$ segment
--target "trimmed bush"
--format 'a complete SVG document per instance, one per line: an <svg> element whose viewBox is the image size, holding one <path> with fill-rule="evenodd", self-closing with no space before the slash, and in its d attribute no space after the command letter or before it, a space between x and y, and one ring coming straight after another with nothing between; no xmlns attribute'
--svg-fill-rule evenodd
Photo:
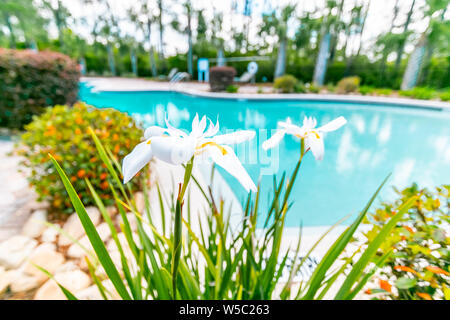
<svg viewBox="0 0 450 320"><path fill-rule="evenodd" d="M362 86L360 87L359 88L359 92L363 95L371 94L374 93L375 89L373 87L369 86Z"/></svg>
<svg viewBox="0 0 450 320"><path fill-rule="evenodd" d="M443 101L450 101L450 90L443 92L439 94L440 99Z"/></svg>
<svg viewBox="0 0 450 320"><path fill-rule="evenodd" d="M230 93L237 93L239 89L239 87L234 85L229 85L226 89L227 92Z"/></svg>
<svg viewBox="0 0 450 320"><path fill-rule="evenodd" d="M302 82L298 82L294 87L294 92L297 93L307 93L307 89L303 83Z"/></svg>
<svg viewBox="0 0 450 320"><path fill-rule="evenodd" d="M124 156L128 154L139 141L143 131L138 128L131 117L114 109L98 109L80 102L71 107L59 105L48 109L41 116L35 116L32 122L25 126L26 132L21 137L21 141L16 147L17 153L25 157L21 164L30 170L29 181L36 191L40 199L49 201L54 211L68 213L73 211L69 198L62 183L52 165L49 157L49 153L62 163L69 179L79 192L79 196L85 205L95 204L85 182L84 178L88 178L99 195L107 205L114 203L109 184L114 182L110 178L105 165L99 157L93 140L88 128L92 128L104 145L117 159L120 164ZM134 188L139 179L134 179L130 184Z"/></svg>
<svg viewBox="0 0 450 320"><path fill-rule="evenodd" d="M430 88L424 87L414 87L413 89L409 90L401 90L399 91L399 95L413 98L418 99L428 100L434 98L435 94L436 96L436 91Z"/></svg>
<svg viewBox="0 0 450 320"><path fill-rule="evenodd" d="M343 94L352 92L356 92L358 91L360 82L360 78L356 76L351 76L353 77L346 77L340 80L337 85L336 90L337 93Z"/></svg>
<svg viewBox="0 0 450 320"><path fill-rule="evenodd" d="M233 84L234 78L236 74L236 70L232 67L222 66L224 67L214 67L210 68L209 80L211 91L215 92L226 91L227 87Z"/></svg>
<svg viewBox="0 0 450 320"><path fill-rule="evenodd" d="M374 94L375 93L378 95L388 96L392 94L392 89L386 88L378 88L374 90Z"/></svg>
<svg viewBox="0 0 450 320"><path fill-rule="evenodd" d="M0 115L0 126L4 127L21 129L25 124L31 122L33 115L37 115L43 112L45 107L60 104L72 104L76 101L78 93L78 83L80 75L77 63L67 56L56 52L45 51L37 53L30 50L12 50L0 48Z"/></svg>
<svg viewBox="0 0 450 320"><path fill-rule="evenodd" d="M308 83L307 86L306 86L309 93L318 93L320 92L320 88L311 83Z"/></svg>
<svg viewBox="0 0 450 320"><path fill-rule="evenodd" d="M287 74L282 76L275 79L274 84L274 88L282 92L283 93L291 93L295 90L294 89L298 82L297 78L291 75Z"/></svg>

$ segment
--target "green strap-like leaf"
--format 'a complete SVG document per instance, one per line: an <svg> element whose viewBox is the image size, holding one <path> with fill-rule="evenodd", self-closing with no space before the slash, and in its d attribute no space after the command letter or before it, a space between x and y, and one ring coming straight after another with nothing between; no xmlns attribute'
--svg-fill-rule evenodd
<svg viewBox="0 0 450 320"><path fill-rule="evenodd" d="M94 225L90 219L83 204L77 194L66 175L59 165L57 161L50 155L52 161L61 178L67 192L78 216L99 260L108 276L121 297L126 300L130 300L131 298L109 254Z"/></svg>

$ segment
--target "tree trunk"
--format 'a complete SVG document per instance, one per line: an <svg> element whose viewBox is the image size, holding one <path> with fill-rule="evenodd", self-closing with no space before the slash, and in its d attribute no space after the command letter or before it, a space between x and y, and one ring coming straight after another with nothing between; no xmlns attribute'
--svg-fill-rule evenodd
<svg viewBox="0 0 450 320"><path fill-rule="evenodd" d="M152 75L153 77L157 77L157 70L153 48L151 41L151 23L152 23L150 19L148 19L147 22L147 31L148 37L147 37L149 45L149 60L151 68Z"/></svg>
<svg viewBox="0 0 450 320"><path fill-rule="evenodd" d="M423 33L419 41L409 59L406 69L404 73L402 82L401 87L402 90L408 90L416 86L419 74L421 69L424 56L426 49L427 42L427 38L426 33Z"/></svg>
<svg viewBox="0 0 450 320"><path fill-rule="evenodd" d="M320 86L324 84L325 77L326 73L328 60L329 56L329 51L331 35L328 31L323 37L321 42L317 59L315 66L313 78L313 83Z"/></svg>
<svg viewBox="0 0 450 320"><path fill-rule="evenodd" d="M386 48L383 49L383 54L381 60L380 65L379 82L382 83L385 76L386 68L387 52Z"/></svg>
<svg viewBox="0 0 450 320"><path fill-rule="evenodd" d="M432 42L429 42L426 48L426 49L423 60L423 66L421 69L419 74L417 83L419 84L423 84L426 80L428 76L430 68L432 55L434 50L434 46Z"/></svg>
<svg viewBox="0 0 450 320"><path fill-rule="evenodd" d="M274 79L281 76L285 74L286 64L287 41L287 39L286 35L283 35L280 40L280 44L277 56L276 69L275 67Z"/></svg>
<svg viewBox="0 0 450 320"><path fill-rule="evenodd" d="M346 52L348 44L348 40L350 36L350 27L352 26L346 26L345 35L345 40L344 45L342 49L343 53L343 57L345 61L347 56L346 53Z"/></svg>
<svg viewBox="0 0 450 320"><path fill-rule="evenodd" d="M338 38L341 28L340 30L340 26L338 30L338 28L334 27L332 37L330 43L331 48L330 49L330 55L329 59L330 63L334 60ZM341 0L339 7L336 21L339 23L341 18L342 13L345 0Z"/></svg>
<svg viewBox="0 0 450 320"><path fill-rule="evenodd" d="M112 44L108 42L107 47L108 56L108 60L110 68L111 73L114 77L116 74L116 72L115 63L113 50L111 45Z"/></svg>
<svg viewBox="0 0 450 320"><path fill-rule="evenodd" d="M187 10L188 26L187 24L188 40L188 49L187 66L188 72L193 78L193 52L192 35L191 16L191 11L189 7Z"/></svg>
<svg viewBox="0 0 450 320"><path fill-rule="evenodd" d="M159 55L160 59L164 59L164 51L163 34L164 30L163 29L162 17L163 11L163 5L162 0L158 0L159 16L158 15L159 31L160 44Z"/></svg>
<svg viewBox="0 0 450 320"><path fill-rule="evenodd" d="M367 6L363 20L360 32L360 36L358 50L356 56L357 58L360 54L360 52L362 45L362 38L366 23L367 18L370 5L370 0L369 0Z"/></svg>
<svg viewBox="0 0 450 320"><path fill-rule="evenodd" d="M134 49L135 48L131 48L130 53L130 58L131 62L132 72L136 77L138 76L137 59Z"/></svg>
<svg viewBox="0 0 450 320"><path fill-rule="evenodd" d="M10 33L10 47L13 49L17 48L16 47L16 39L14 34L12 25L10 21L9 15L5 12L4 15L5 20L7 25L7 27Z"/></svg>
<svg viewBox="0 0 450 320"><path fill-rule="evenodd" d="M405 45L406 43L406 39L402 40L398 47L396 60L395 65L395 73L397 73L400 66L404 50ZM415 7L415 1L417 0L413 0L409 11L407 17L406 21L404 25L403 33L406 33L408 29L413 11L414 5Z"/></svg>
<svg viewBox="0 0 450 320"><path fill-rule="evenodd" d="M60 9L61 5L60 0L58 0L57 3L57 8L52 12L54 12L55 20L57 26L58 32L58 36L60 47L61 48L65 47L64 46L63 31L63 22L60 13Z"/></svg>

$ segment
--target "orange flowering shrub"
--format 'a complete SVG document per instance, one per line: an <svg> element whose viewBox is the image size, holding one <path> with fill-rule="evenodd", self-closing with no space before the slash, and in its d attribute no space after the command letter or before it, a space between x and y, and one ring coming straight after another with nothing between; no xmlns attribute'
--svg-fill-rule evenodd
<svg viewBox="0 0 450 320"><path fill-rule="evenodd" d="M393 249L392 255L387 260L385 267L381 269L380 276L387 280L379 279L378 289L371 289L368 293L384 293L380 296L384 299L423 300L450 299L450 237L448 233L450 220L450 186L445 185L432 192L426 189L419 189L416 184L399 192L400 198L393 202L385 203L365 220L365 224L371 224L373 228L364 234L370 243L380 229L397 211L399 206L415 195L419 198L398 224L391 235L385 239L378 252L378 258Z"/></svg>
<svg viewBox="0 0 450 320"><path fill-rule="evenodd" d="M79 196L86 206L94 203L86 184L85 179L89 180L106 205L114 203L110 186L113 181L109 176L107 169L99 157L92 137L88 130L90 126L102 142L104 146L110 150L120 164L124 156L128 154L137 143L139 143L142 132L131 117L114 109L98 109L80 102L71 107L58 105L52 108L48 108L42 115L35 117L31 123L25 126L26 132L21 137L21 142L16 145L17 153L24 156L23 166L30 169L29 181L38 194L40 200L47 200L56 211L69 213L73 211L72 206L64 187L50 160L48 154L52 154L64 169L73 185L79 192ZM131 188L136 188L139 179L134 179L130 182Z"/></svg>

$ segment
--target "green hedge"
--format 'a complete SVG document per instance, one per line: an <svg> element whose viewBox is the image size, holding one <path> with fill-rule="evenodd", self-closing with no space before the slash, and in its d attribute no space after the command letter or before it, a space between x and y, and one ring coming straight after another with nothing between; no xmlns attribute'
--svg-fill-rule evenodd
<svg viewBox="0 0 450 320"><path fill-rule="evenodd" d="M77 64L67 56L60 53L46 51L37 53L29 50L18 50L0 49L0 115L0 127L15 128L21 128L32 120L33 115L37 115L43 112L45 107L60 104L73 104L77 99L78 94L79 70Z"/></svg>

